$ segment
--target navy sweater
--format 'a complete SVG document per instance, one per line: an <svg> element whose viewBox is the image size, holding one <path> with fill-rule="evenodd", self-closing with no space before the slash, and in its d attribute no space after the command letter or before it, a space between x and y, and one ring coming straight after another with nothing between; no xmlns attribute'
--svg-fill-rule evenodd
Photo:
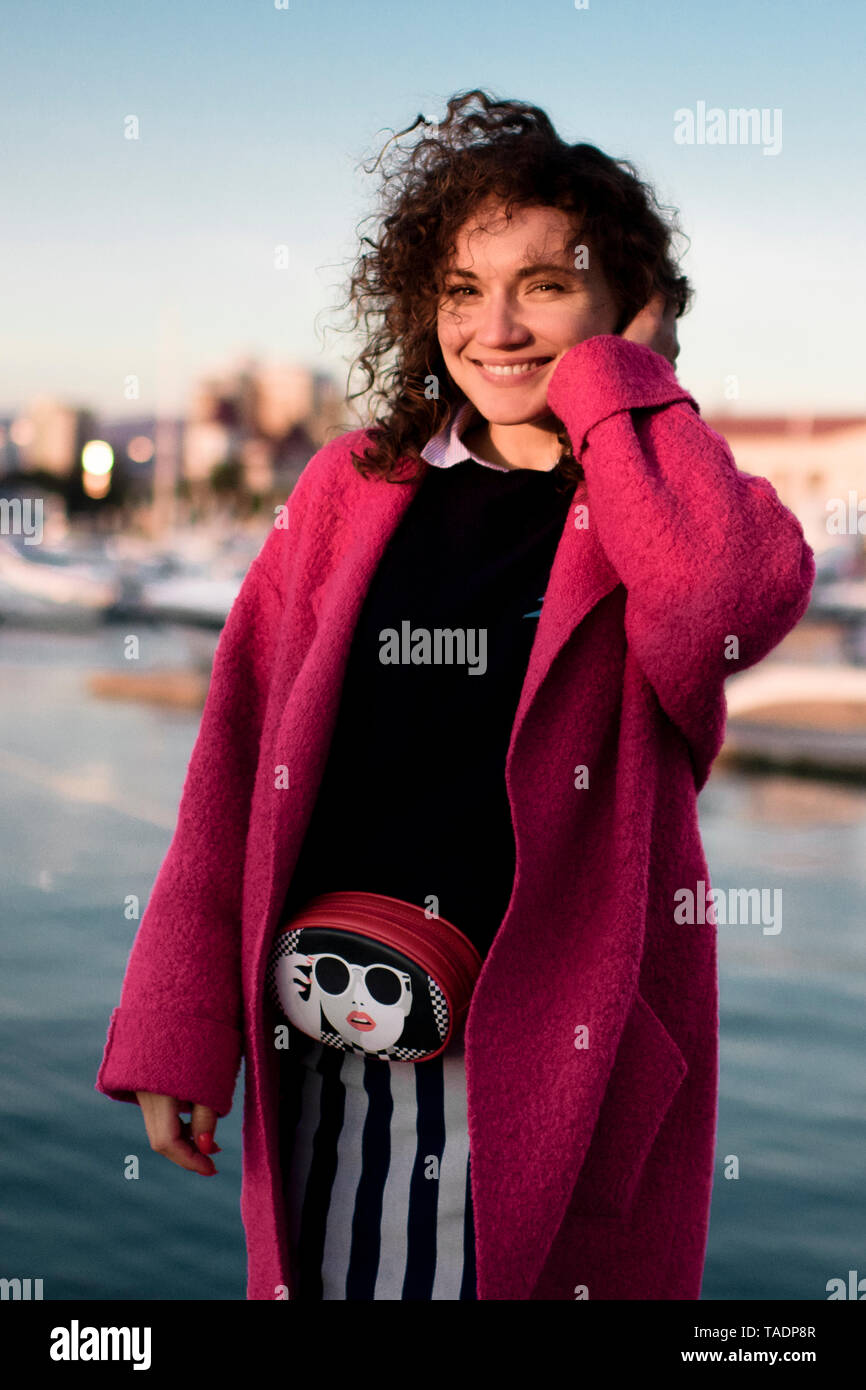
<svg viewBox="0 0 866 1390"><path fill-rule="evenodd" d="M485 956L508 906L515 869L513 832L504 775L507 747L549 574L574 489L557 470L493 470L468 460L446 468L429 467L374 576L355 630L326 768L284 907L289 913L315 893L338 890L380 892L428 907L460 928Z"/></svg>

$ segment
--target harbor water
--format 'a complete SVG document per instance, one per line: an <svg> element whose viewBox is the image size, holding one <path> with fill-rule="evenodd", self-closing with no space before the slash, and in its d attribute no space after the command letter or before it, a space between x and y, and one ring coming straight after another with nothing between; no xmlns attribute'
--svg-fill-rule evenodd
<svg viewBox="0 0 866 1390"><path fill-rule="evenodd" d="M3 906L0 1107L4 1140L0 1153L2 1275L43 1279L45 1299L227 1300L245 1297L245 1256L239 1210L242 1077L231 1114L217 1126L219 1177L203 1182L150 1151L138 1107L109 1101L93 1085L137 922L123 910L131 893L144 905L169 841L201 710L102 697L90 688L91 673L125 669L122 626L107 624L79 634L0 628L0 833ZM866 784L735 770L719 764L698 803L713 887L781 889L781 930L753 921L718 926L721 990L721 1090L713 1203L703 1298L825 1300L828 1280L866 1272L864 1173L866 1099L863 1036L866 996ZM142 640L141 667L185 669L191 657L186 630L168 625L152 627ZM124 1177L131 1155L139 1159L139 1178Z"/></svg>

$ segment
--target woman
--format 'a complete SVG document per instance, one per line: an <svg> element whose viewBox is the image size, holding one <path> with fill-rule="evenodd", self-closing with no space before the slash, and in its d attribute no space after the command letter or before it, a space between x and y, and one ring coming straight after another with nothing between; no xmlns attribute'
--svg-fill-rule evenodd
<svg viewBox="0 0 866 1390"><path fill-rule="evenodd" d="M698 1299L707 1237L717 1100L718 1002L714 928L678 925L682 889L709 889L695 803L724 737L724 677L759 661L797 622L807 606L815 565L799 524L766 480L743 474L675 377L676 323L691 293L672 256L672 228L631 166L586 145L565 145L539 108L468 91L385 172L379 238L365 238L349 297L369 336L359 360L386 409L373 427L339 436L311 459L253 566L223 630L173 837L136 940L96 1086L109 1097L140 1103L152 1147L184 1168L210 1175L216 1119L229 1110L241 1056L246 1058L243 1193L251 1299ZM372 1002L376 954L329 950L300 915L313 898L336 891L385 895L463 933L483 961L468 1007L436 1056L395 1061L411 989ZM453 642L445 659L430 656L444 632Z"/></svg>

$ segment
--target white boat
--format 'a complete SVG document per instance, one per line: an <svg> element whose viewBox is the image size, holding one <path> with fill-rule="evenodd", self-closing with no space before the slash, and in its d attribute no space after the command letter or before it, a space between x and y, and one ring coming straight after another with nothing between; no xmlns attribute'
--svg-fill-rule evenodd
<svg viewBox="0 0 866 1390"><path fill-rule="evenodd" d="M222 627L242 584L243 574L226 577L183 573L144 583L141 587L137 603L138 610L144 615L162 620Z"/></svg>
<svg viewBox="0 0 866 1390"><path fill-rule="evenodd" d="M815 587L809 609L824 616L848 620L866 620L866 579L850 579L836 582L826 583Z"/></svg>
<svg viewBox="0 0 866 1390"><path fill-rule="evenodd" d="M222 627L250 565L263 544L264 537L225 524L218 530L196 527L180 529L163 537L157 547L136 537L122 536L115 539L112 552L124 573L124 589L121 606L124 617L179 623L214 630Z"/></svg>
<svg viewBox="0 0 866 1390"><path fill-rule="evenodd" d="M7 536L0 536L0 616L5 620L32 620L59 618L64 621L84 618L99 619L116 602L120 592L120 580L109 562L83 558L65 547L29 546Z"/></svg>
<svg viewBox="0 0 866 1390"><path fill-rule="evenodd" d="M808 664L772 660L734 676L726 682L727 726L723 755L737 759L862 776L866 775L866 668L839 664Z"/></svg>

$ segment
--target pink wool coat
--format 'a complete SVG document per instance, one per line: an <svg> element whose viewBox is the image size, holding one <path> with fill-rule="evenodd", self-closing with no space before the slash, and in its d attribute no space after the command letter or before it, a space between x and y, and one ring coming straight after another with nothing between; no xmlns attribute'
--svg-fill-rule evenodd
<svg viewBox="0 0 866 1390"><path fill-rule="evenodd" d="M667 361L647 347L602 334L570 348L552 373L547 401L564 423L585 472L559 540L513 725L505 770L517 851L511 899L476 985L465 1028L468 1114L480 1300L696 1299L700 1296L714 1164L718 1062L718 990L715 928L675 922L676 890L710 884L695 803L724 737L724 677L759 661L796 624L808 604L815 564L800 525L766 480L739 472L723 438L706 425ZM272 1299L291 1286L278 1157L277 1053L265 1029L263 995L267 952L323 774L353 630L373 574L418 485L362 478L350 463L365 434L357 429L325 445L308 464L245 580L219 640L206 707L187 771L176 829L137 934L95 1086L111 1098L133 1102L135 1089L166 1093L229 1112L241 1058L246 1062L241 1206L248 1248L248 1299Z"/></svg>

